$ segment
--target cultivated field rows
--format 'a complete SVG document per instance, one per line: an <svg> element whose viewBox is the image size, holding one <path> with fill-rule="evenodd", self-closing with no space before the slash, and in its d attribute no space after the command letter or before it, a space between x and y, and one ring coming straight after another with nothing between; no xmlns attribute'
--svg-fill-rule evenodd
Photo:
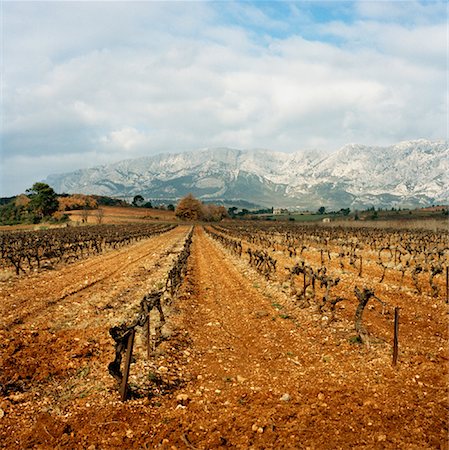
<svg viewBox="0 0 449 450"><path fill-rule="evenodd" d="M166 233L119 250L113 251L52 270L35 273L2 283L1 292L2 374L1 378L2 394L19 406L16 426L20 425L25 430L32 425L35 402L46 412L70 413L73 399L83 398L94 392L100 395L109 389L115 389L112 378L107 371L107 365L113 358L113 342L109 335L109 328L128 320L134 316L142 296L163 284L176 256L182 248L189 227L179 227ZM28 415L26 405L31 405ZM21 442L16 448L23 448ZM9 418L14 419L14 411Z"/></svg>
<svg viewBox="0 0 449 450"><path fill-rule="evenodd" d="M140 242L82 260L11 277L0 283L1 305L0 448L199 448L324 448L445 448L447 441L448 312L443 274L434 276L438 297L420 272L420 294L408 270L404 275L388 267L381 284L383 268L377 262L377 250L366 247L357 251L363 259L363 270L350 263L350 255L339 256L342 246L329 242L325 247L304 234L305 249L293 253L280 234L273 243L273 231L251 227L246 234L228 225L195 227L183 286L174 295L164 291L162 302L166 323L158 323L158 314L152 314L152 325L162 325L162 336L148 358L145 333L137 331L129 382L130 400L120 403L117 385L106 369L114 357L114 344L109 334L110 327L134 321L143 295L165 289L167 276L180 254L191 227L182 226ZM341 281L329 290L329 298L342 297L333 311L320 303L327 290L316 282L314 298L309 287L301 297L303 273L292 274L292 267L303 262L316 270L322 265L323 253L325 249L327 276ZM355 287L372 289L385 305L372 299L363 314L365 344L359 344L353 322L356 306ZM394 368L391 362L392 351L393 307L400 306L399 360ZM276 261L276 269L266 270L254 263L257 250ZM240 249L228 241L240 241ZM229 239L216 241L216 234Z"/></svg>
<svg viewBox="0 0 449 450"><path fill-rule="evenodd" d="M449 243L447 232L435 235L432 243L426 231L422 237L419 233L414 238L425 242L426 248L421 247L412 254L407 251L404 243L400 243L401 233L395 232L397 243L387 244L391 237L387 235L386 242L371 243L371 231L362 240L344 230L339 230L339 234L346 234L346 240L338 236L332 240L332 229L327 230L325 238L320 242L306 234L295 236L288 231L296 228L286 227L288 238L278 233L268 233L263 229L254 234L255 225L251 225L252 233L235 227L213 227L211 231L231 238L231 243L239 242L238 254L243 258L250 260L249 252L263 252L262 260L269 258L277 263L274 271L262 263L258 270L270 279L279 281L284 289L289 291L297 306L321 306L323 297L326 293L326 286L321 283L320 269L325 268L324 274L332 281L339 280L335 286L331 284L329 288L330 298L342 298L342 303L337 304L337 309L348 310L352 315L358 303L354 292L355 287L371 289L384 303L372 301L368 308L388 317L393 313L394 307L398 306L403 309L402 314L407 314L411 309L411 314L424 320L431 316L433 321L445 323L444 314L432 314L447 301L447 290L445 272L449 259ZM304 281L303 272L291 274L295 266L301 268L306 267L306 285L311 283L308 268L318 276L313 291L311 285L304 293ZM438 267L439 271L429 280L432 267ZM415 309L423 305L426 312L425 317ZM328 312L323 318L324 322L333 315ZM340 316L349 318L348 313L342 310ZM394 250L398 249L398 255L394 264ZM413 321L413 317L406 317L405 322ZM416 266L422 268L417 272Z"/></svg>

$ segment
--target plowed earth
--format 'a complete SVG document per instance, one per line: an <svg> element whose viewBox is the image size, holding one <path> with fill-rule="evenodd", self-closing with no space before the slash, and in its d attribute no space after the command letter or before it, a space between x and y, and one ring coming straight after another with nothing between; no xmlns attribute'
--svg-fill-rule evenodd
<svg viewBox="0 0 449 450"><path fill-rule="evenodd" d="M346 308L341 310L332 326L323 326L322 317L312 308L298 309L278 279L268 281L252 269L243 258L236 257L206 235L202 227L195 228L187 275L178 298L163 300L167 321L163 328L164 340L147 360L144 340L137 336L130 377L131 399L122 404L115 382L106 369L114 354L113 342L108 333L110 326L134 320L141 297L152 289L161 288L177 254L181 251L189 227L178 227L172 231L128 247L67 266L1 282L0 390L0 448L79 449L157 448L168 449L263 448L320 449L372 448L404 449L447 448L448 396L447 305L426 299L414 312L414 305L402 305L408 320L401 323L399 364L391 367L391 343L385 335L368 345L355 344L353 327ZM371 328L383 332L385 317L374 313L368 317Z"/></svg>

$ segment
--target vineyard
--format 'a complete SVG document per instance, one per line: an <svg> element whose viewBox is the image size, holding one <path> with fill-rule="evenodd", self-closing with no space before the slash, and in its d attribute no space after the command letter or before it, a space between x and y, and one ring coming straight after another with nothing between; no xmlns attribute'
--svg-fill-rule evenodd
<svg viewBox="0 0 449 450"><path fill-rule="evenodd" d="M214 227L208 230L209 234L238 256L247 255L249 264L268 279L276 279L287 284L294 302L298 307L310 307L313 303L323 315L323 319L327 323L334 321L337 303L355 296L361 306L356 319L360 322L363 311L368 302L367 295L376 299L383 305L383 314L389 311L395 302L383 302L373 291L380 292L385 299L391 298L391 288L397 289L393 295L400 291L406 296L422 295L449 303L447 265L449 258L448 234L423 231L372 230L359 228L315 228L283 225L259 227L251 226ZM361 325L355 327L360 339ZM361 294L357 284L364 289L365 295ZM278 261L282 266L282 270L277 270Z"/></svg>
<svg viewBox="0 0 449 450"><path fill-rule="evenodd" d="M152 223L89 226L0 234L0 448L80 449L141 448L182 449L243 448L295 448L314 449L379 448L398 449L447 448L448 386L448 282L449 236L447 231L389 228L368 228L234 221L210 225L179 225Z"/></svg>
<svg viewBox="0 0 449 450"><path fill-rule="evenodd" d="M0 240L1 262L3 267L13 266L17 275L33 268L41 268L42 262L48 266L56 263L67 262L102 252L109 248L116 249L120 247L168 230L172 226L151 224L149 225L94 226L71 228L63 228L26 232L0 233Z"/></svg>

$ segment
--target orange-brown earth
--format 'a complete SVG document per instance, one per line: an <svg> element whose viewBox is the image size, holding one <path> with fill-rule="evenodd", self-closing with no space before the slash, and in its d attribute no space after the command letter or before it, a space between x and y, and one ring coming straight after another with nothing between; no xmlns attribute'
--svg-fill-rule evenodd
<svg viewBox="0 0 449 450"><path fill-rule="evenodd" d="M66 212L72 222L81 223L84 215L88 224L109 223L127 223L147 221L175 221L177 220L173 211L158 209L128 207L106 206L102 206L97 209L89 210L88 209L86 217L86 211L75 210Z"/></svg>
<svg viewBox="0 0 449 450"><path fill-rule="evenodd" d="M146 222L178 222L173 211L158 209L128 207L112 206L101 206L101 208L84 211L78 210L64 211L63 213L69 215L69 225L83 225L83 218L88 225L95 225L100 223L105 224L141 223ZM67 223L42 223L38 224L0 225L0 231L35 230L50 228L57 228L66 227Z"/></svg>
<svg viewBox="0 0 449 450"><path fill-rule="evenodd" d="M325 326L315 307L300 309L293 303L281 274L268 281L249 267L245 258L236 257L206 235L201 226L195 229L187 275L179 297L163 302L168 321L163 329L164 340L148 361L138 332L130 378L134 398L120 403L116 384L106 369L115 352L107 330L113 325L134 320L142 294L162 286L167 273L180 250L190 227L179 227L167 233L116 251L62 267L0 282L1 345L0 448L74 449L145 448L179 449L248 448L307 448L314 449L377 448L400 449L447 448L448 379L447 306L442 300L396 295L383 288L390 304L401 305L400 350L398 366L391 366L391 346L384 317L376 309L367 311L366 325L372 334L371 346L355 344L350 302L343 302L334 323Z"/></svg>

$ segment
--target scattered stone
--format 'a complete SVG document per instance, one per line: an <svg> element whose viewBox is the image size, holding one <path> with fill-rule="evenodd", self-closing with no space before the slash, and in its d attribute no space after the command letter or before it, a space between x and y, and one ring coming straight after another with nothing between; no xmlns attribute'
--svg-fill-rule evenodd
<svg viewBox="0 0 449 450"><path fill-rule="evenodd" d="M126 431L126 436L128 439L132 439L134 436L133 429L132 431L129 427Z"/></svg>
<svg viewBox="0 0 449 450"><path fill-rule="evenodd" d="M10 395L8 398L12 401L16 403L23 401L23 400L25 396L23 393L17 393Z"/></svg>
<svg viewBox="0 0 449 450"><path fill-rule="evenodd" d="M289 394L286 393L282 395L280 399L282 401L286 402L290 401L291 397Z"/></svg>
<svg viewBox="0 0 449 450"><path fill-rule="evenodd" d="M0 419L4 417L5 413L3 409L0 409Z"/></svg>
<svg viewBox="0 0 449 450"><path fill-rule="evenodd" d="M158 369L159 372L162 373L166 373L168 372L168 368L164 366L160 366Z"/></svg>
<svg viewBox="0 0 449 450"><path fill-rule="evenodd" d="M178 394L176 397L176 401L180 404L184 405L188 403L189 401L189 396L186 394Z"/></svg>
<svg viewBox="0 0 449 450"><path fill-rule="evenodd" d="M236 379L238 383L242 383L246 381L247 380L243 377L239 375L237 375Z"/></svg>
<svg viewBox="0 0 449 450"><path fill-rule="evenodd" d="M323 401L325 397L325 396L321 391L317 396L318 400Z"/></svg>
<svg viewBox="0 0 449 450"><path fill-rule="evenodd" d="M377 441L380 442L385 442L387 438L388 437L384 434L379 434L377 437Z"/></svg>

